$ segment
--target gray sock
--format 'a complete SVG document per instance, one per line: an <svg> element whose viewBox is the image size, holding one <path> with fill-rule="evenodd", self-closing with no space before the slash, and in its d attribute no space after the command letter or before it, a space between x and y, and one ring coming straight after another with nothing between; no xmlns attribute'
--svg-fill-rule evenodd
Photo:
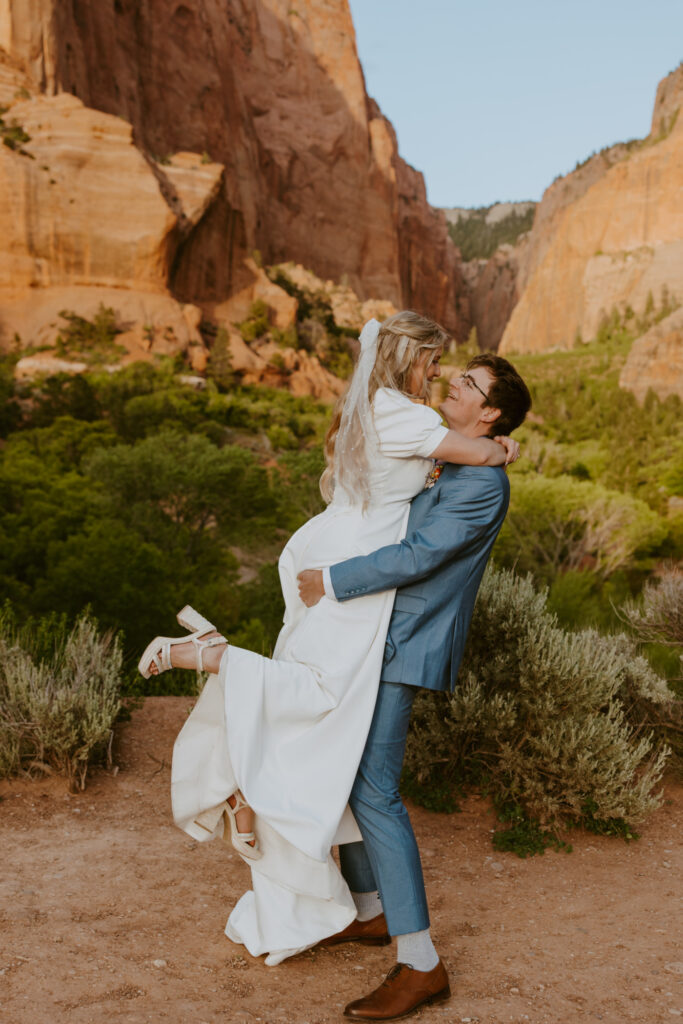
<svg viewBox="0 0 683 1024"><path fill-rule="evenodd" d="M357 920L361 921L367 921L372 919L379 915L382 911L382 907L378 891L376 890L372 892L358 893L352 892L351 894L357 910Z"/></svg>
<svg viewBox="0 0 683 1024"><path fill-rule="evenodd" d="M439 962L439 957L432 942L429 929L397 936L397 962L412 966L416 971L427 972L433 970Z"/></svg>

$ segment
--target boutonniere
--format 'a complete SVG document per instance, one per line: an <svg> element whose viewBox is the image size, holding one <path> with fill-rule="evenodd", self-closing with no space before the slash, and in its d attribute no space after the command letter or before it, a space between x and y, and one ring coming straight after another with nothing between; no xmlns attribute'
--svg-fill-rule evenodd
<svg viewBox="0 0 683 1024"><path fill-rule="evenodd" d="M440 476L444 466L444 461L437 460L426 478L425 489L429 489L432 488Z"/></svg>

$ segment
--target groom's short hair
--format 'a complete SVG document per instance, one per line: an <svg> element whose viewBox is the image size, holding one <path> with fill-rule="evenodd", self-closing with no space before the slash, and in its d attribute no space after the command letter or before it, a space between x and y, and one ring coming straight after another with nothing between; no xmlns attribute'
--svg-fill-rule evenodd
<svg viewBox="0 0 683 1024"><path fill-rule="evenodd" d="M492 407L500 410L500 417L496 419L491 431L492 435L508 435L522 423L531 407L532 401L529 389L519 374L508 360L491 352L483 352L474 357L466 366L467 371L479 367L486 368L494 379L488 390L488 399L484 403L484 407Z"/></svg>

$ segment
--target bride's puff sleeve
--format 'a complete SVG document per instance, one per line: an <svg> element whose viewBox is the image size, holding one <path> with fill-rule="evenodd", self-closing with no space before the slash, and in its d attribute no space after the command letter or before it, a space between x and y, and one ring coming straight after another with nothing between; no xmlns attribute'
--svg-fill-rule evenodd
<svg viewBox="0 0 683 1024"><path fill-rule="evenodd" d="M418 457L428 458L448 434L448 430L442 423L440 415L432 408L412 401L399 392L387 389L379 389L375 397L374 406L374 421L382 454L386 456L399 458Z"/></svg>

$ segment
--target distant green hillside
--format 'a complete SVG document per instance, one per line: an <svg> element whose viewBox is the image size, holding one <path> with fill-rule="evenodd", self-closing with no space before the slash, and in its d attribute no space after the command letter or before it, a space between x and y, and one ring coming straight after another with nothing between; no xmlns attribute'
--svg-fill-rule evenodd
<svg viewBox="0 0 683 1024"><path fill-rule="evenodd" d="M532 226L535 212L535 204L522 212L514 209L502 218L492 219L491 214L500 204L461 212L456 222L451 219L447 210L449 233L454 243L461 251L463 260L489 259L500 245L507 244L515 244L520 235L530 230Z"/></svg>

